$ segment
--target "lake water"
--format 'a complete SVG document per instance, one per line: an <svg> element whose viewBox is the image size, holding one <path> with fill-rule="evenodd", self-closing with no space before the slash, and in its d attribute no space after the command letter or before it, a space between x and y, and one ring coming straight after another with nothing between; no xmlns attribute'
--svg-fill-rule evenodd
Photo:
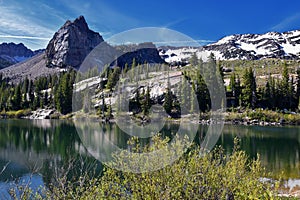
<svg viewBox="0 0 300 200"><path fill-rule="evenodd" d="M16 184L25 183L30 181L33 187L38 188L38 186L49 186L61 172L57 169L69 168L70 164L72 169L69 176L79 174L77 169L82 168L89 169L93 165L93 173L101 173L101 163L94 158L87 150L82 141L73 122L69 121L55 120L0 120L0 199L7 197L9 188L15 187ZM276 177L282 172L284 177L292 179L300 179L300 126L286 127L271 127L249 126L225 125L223 132L219 139L218 144L223 146L226 152L231 153L233 146L233 141L234 137L240 138L240 143L241 149L246 151L250 158L255 158L257 154L260 154L261 162L272 175ZM129 136L123 132L114 124L103 124L102 127L109 139L119 146L125 148ZM163 135L170 135L178 130L179 125L175 123L168 123L161 131ZM195 139L197 141L204 135L207 127L199 125L198 133ZM198 125L190 124L194 127Z"/></svg>

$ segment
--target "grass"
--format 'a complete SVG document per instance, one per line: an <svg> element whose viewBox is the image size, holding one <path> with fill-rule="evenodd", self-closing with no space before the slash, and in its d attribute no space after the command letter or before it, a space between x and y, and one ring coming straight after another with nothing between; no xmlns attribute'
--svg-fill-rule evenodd
<svg viewBox="0 0 300 200"><path fill-rule="evenodd" d="M0 116L6 118L21 118L25 116L29 116L31 113L31 109L21 109L23 110L11 111L2 111L0 112Z"/></svg>
<svg viewBox="0 0 300 200"><path fill-rule="evenodd" d="M252 109L247 109L242 111L234 110L228 113L225 119L227 121L232 121L237 120L241 121L247 118L250 120L257 120L265 122L274 122L279 123L283 121L283 122L288 124L299 125L300 123L300 113L296 114L284 113L276 111L259 109L251 110Z"/></svg>
<svg viewBox="0 0 300 200"><path fill-rule="evenodd" d="M284 62L286 62L288 69L289 73L291 74L295 74L295 69L299 68L300 62L299 60L289 60L285 61L278 59L263 59L261 60L241 60L223 61L219 61L221 65L222 66L226 68L232 69L240 78L242 78L245 68L249 68L252 67L255 72L255 74L258 87L263 86L265 85L265 81L269 74L273 75L274 76L279 75L282 73L283 65L284 67ZM226 79L230 78L231 71L230 73L225 73L224 79Z"/></svg>

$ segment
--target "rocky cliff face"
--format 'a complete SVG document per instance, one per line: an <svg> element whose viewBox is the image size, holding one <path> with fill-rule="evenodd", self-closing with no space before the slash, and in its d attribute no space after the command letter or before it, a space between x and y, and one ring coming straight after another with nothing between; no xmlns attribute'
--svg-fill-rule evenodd
<svg viewBox="0 0 300 200"><path fill-rule="evenodd" d="M50 41L46 49L47 63L48 67L65 67L69 66L77 68L79 67L85 58L99 43L103 42L103 38L100 34L90 30L83 16L80 16L72 22L68 21L55 33L53 37Z"/></svg>
<svg viewBox="0 0 300 200"><path fill-rule="evenodd" d="M120 55L117 60L118 60L118 64L120 67L124 67L126 63L127 63L130 67L134 58L136 62L138 64L150 63L152 64L159 63L164 63L164 61L160 56L158 51L156 47L153 43L149 42L145 42L145 43L136 44L132 45L126 45L116 46L115 48L119 51L121 52Z"/></svg>
<svg viewBox="0 0 300 200"><path fill-rule="evenodd" d="M105 42L104 41L100 34L90 30L83 16L81 16L72 22L68 21L56 32L44 51L36 51L32 54L39 54L24 62L19 63L1 70L0 71L4 76L9 78L14 83L19 82L23 78L27 77L31 79L35 79L41 76L46 76L49 74L54 74L64 70L60 68L73 67L84 72L89 69L96 66L100 68L107 64L113 66L116 62L119 67L124 67L126 62L130 66L134 57L137 64L150 63L164 63L164 60L160 56L156 46L151 43L145 43L134 45L130 45L112 46ZM87 55L89 55L89 59L85 59Z"/></svg>

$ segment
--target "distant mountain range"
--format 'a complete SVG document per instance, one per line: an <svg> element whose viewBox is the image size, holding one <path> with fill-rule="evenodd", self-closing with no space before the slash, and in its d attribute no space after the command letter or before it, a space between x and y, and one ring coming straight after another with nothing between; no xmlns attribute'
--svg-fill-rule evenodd
<svg viewBox="0 0 300 200"><path fill-rule="evenodd" d="M136 45L129 45L125 48L124 45L118 46L111 46L105 42L100 34L89 29L88 25L82 15L73 21L66 21L64 25L56 32L44 51L37 55L29 50L26 58L31 58L24 62L18 63L0 70L4 77L9 78L11 82L17 82L26 77L30 79L34 79L41 76L46 76L50 74L58 73L63 70L70 68L78 69L82 64L88 54L90 54L92 50L94 50L91 55L91 59L85 62L88 67L101 66L108 64L114 65L116 62L120 67L124 67L126 63L130 65L135 57L137 63L164 63L165 61L161 58L157 49L152 43L147 43ZM24 56L21 53L17 56Z"/></svg>
<svg viewBox="0 0 300 200"><path fill-rule="evenodd" d="M163 47L159 47L160 55L164 58L166 62L171 63L186 62L191 55L195 53L204 60L212 53L220 60L234 60L238 59L245 60L254 60L266 58L291 59L300 59L300 30L291 31L282 33L274 32L270 32L263 34L238 34L227 36L214 43L199 48L191 47L173 47L167 46Z"/></svg>
<svg viewBox="0 0 300 200"><path fill-rule="evenodd" d="M97 66L109 63L117 63L118 66L123 67L126 63L130 65L134 57L137 63L168 63L176 65L187 64L190 57L194 53L205 61L212 52L218 60L234 60L239 59L250 60L254 60L266 58L293 59L300 59L300 30L291 31L282 33L274 32L269 32L265 34L239 34L227 36L216 42L202 47L180 47L164 46L156 48L151 42L135 45L130 45L112 46L106 43L100 34L89 29L88 25L82 15L73 21L68 21L57 31L49 42L45 50L32 51L22 44L6 43L0 44L0 73L9 78L12 82L16 82L26 77L33 79L37 77L60 72L66 68L73 68L77 69L84 63L90 66ZM86 56L93 50L92 61L85 61Z"/></svg>
<svg viewBox="0 0 300 200"><path fill-rule="evenodd" d="M21 43L17 44L13 43L3 43L1 44L0 45L0 69L3 68L4 68L17 63L20 62L24 61L39 53L43 52L43 50L39 50L33 51L29 49Z"/></svg>

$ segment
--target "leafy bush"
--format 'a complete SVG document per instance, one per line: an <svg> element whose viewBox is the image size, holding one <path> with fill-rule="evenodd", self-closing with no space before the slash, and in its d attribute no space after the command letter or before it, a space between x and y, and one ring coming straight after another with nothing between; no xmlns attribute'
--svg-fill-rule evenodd
<svg viewBox="0 0 300 200"><path fill-rule="evenodd" d="M225 155L221 148L217 148L211 153L201 156L201 148L194 146L193 150L190 151L184 156L173 164L157 171L141 173L137 173L121 172L111 168L106 168L103 175L100 179L94 179L82 192L80 198L85 199L180 199L275 199L276 189L271 187L271 183L261 181L261 177L267 176L258 159L253 161L248 161L246 153L235 148L231 155ZM153 148L161 147L167 144L167 140L161 140L156 137L153 142L155 143L154 147L145 146L144 151L154 150ZM139 145L136 150L141 148Z"/></svg>
<svg viewBox="0 0 300 200"><path fill-rule="evenodd" d="M63 178L61 183L54 185L41 197L49 199L278 199L277 195L277 184L262 181L261 178L267 176L264 169L261 166L259 159L250 161L244 151L240 151L236 141L232 155L225 155L222 149L218 147L210 153L204 155L200 147L195 145L183 156L173 164L159 170L150 172L138 173L123 172L107 167L104 170L102 177L90 179L83 175L76 180L70 182ZM134 151L141 151L148 152L160 148L165 148L169 140L167 139L162 140L159 136L154 136L152 145L142 147L136 137L128 142ZM128 154L121 154L121 160L116 160L117 162L125 159ZM128 167L134 167L128 162L123 164ZM175 145L185 145L185 141L181 143ZM158 161L162 157L158 157L154 162ZM145 166L150 164L145 162Z"/></svg>

